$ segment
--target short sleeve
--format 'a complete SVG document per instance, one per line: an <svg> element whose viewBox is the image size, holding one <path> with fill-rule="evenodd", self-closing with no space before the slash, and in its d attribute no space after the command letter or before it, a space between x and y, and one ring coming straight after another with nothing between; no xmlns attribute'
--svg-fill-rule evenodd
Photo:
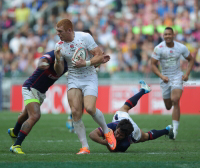
<svg viewBox="0 0 200 168"><path fill-rule="evenodd" d="M185 59L186 58L189 56L190 52L186 46L184 44L181 51L182 51L182 55Z"/></svg>
<svg viewBox="0 0 200 168"><path fill-rule="evenodd" d="M84 40L86 44L86 46L89 51L99 46L95 43L95 42L93 38L89 33L85 33L84 38Z"/></svg>
<svg viewBox="0 0 200 168"><path fill-rule="evenodd" d="M54 50L53 50L50 52L45 53L42 57L39 58L41 59L45 59L50 63L52 63L53 62L55 58L54 54Z"/></svg>
<svg viewBox="0 0 200 168"><path fill-rule="evenodd" d="M58 47L58 43L56 43L55 46L54 50L56 50Z"/></svg>
<svg viewBox="0 0 200 168"><path fill-rule="evenodd" d="M160 60L160 55L158 46L154 48L154 52L152 54L152 58L157 59L155 60Z"/></svg>

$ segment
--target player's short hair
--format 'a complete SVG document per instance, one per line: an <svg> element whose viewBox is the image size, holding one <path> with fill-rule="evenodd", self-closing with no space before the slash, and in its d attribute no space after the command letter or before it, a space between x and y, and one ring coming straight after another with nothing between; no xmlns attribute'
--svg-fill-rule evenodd
<svg viewBox="0 0 200 168"><path fill-rule="evenodd" d="M88 29L84 30L83 31L83 32L88 33L92 36L93 36L91 31Z"/></svg>
<svg viewBox="0 0 200 168"><path fill-rule="evenodd" d="M67 31L67 29L72 28L70 29L74 30L73 27L73 26L72 22L68 19L63 19L59 21L56 25L56 27L60 27L63 26L65 31Z"/></svg>
<svg viewBox="0 0 200 168"><path fill-rule="evenodd" d="M166 27L165 30L171 30L174 35L174 33L173 28L170 27Z"/></svg>
<svg viewBox="0 0 200 168"><path fill-rule="evenodd" d="M120 128L120 131L124 133L126 137L130 135L134 130L132 123L127 119L124 119L122 120L118 123L117 128Z"/></svg>

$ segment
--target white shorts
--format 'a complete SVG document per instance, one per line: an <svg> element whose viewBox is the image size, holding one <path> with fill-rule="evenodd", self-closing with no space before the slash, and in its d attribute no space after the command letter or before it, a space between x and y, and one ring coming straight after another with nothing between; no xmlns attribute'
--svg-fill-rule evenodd
<svg viewBox="0 0 200 168"><path fill-rule="evenodd" d="M139 141L141 139L141 135L140 128L138 126L132 119L127 112L119 111L117 111L113 117L113 118L112 122L119 121L124 120L122 119L127 119L132 123L134 130L132 133L132 139L133 137L132 142L133 143Z"/></svg>
<svg viewBox="0 0 200 168"><path fill-rule="evenodd" d="M168 99L172 96L171 95L172 90L176 89L180 89L183 90L183 85L182 76L179 77L175 79L170 79L168 83L163 83L165 82L161 81L160 84L162 91L163 99Z"/></svg>
<svg viewBox="0 0 200 168"><path fill-rule="evenodd" d="M28 100L33 100L31 99L35 100L35 99L39 100L39 102L41 105L46 97L46 95L33 88L30 88L30 90L26 87L22 87L22 94L24 98L25 103L27 99ZM35 102L34 100L33 102Z"/></svg>
<svg viewBox="0 0 200 168"><path fill-rule="evenodd" d="M97 74L94 74L89 76L78 78L73 76L69 76L68 79L68 90L72 89L73 88L77 88L82 90L82 92L83 96L92 95L96 97L98 96L98 79Z"/></svg>

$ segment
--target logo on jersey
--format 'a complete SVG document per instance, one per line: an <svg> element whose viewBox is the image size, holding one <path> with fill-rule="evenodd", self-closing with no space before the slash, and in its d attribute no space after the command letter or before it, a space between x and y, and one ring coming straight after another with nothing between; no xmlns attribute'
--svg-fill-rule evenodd
<svg viewBox="0 0 200 168"><path fill-rule="evenodd" d="M162 48L164 46L160 45L159 48Z"/></svg>
<svg viewBox="0 0 200 168"><path fill-rule="evenodd" d="M75 51L76 49L72 43L70 46L70 51Z"/></svg>
<svg viewBox="0 0 200 168"><path fill-rule="evenodd" d="M170 53L173 53L172 49L171 51L170 49Z"/></svg>

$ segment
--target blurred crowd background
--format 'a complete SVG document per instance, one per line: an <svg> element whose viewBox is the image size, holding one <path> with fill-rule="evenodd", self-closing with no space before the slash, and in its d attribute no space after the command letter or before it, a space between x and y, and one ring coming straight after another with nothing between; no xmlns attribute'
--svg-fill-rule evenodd
<svg viewBox="0 0 200 168"><path fill-rule="evenodd" d="M162 35L166 26L172 26L176 35L175 40L180 42L186 45L195 59L195 65L193 68L192 76L200 78L200 0L54 0L0 0L0 59L3 60L3 71L5 77L9 77L30 76L35 69L39 58L43 53L53 50L56 43L59 39L56 33L55 26L58 21L64 18L68 18L73 22L75 31L80 31L88 29L91 31L96 42L102 49L107 54L111 55L111 60L106 64L100 66L100 74L103 74L102 77L109 77L116 74L120 75L120 73L127 74L137 74L149 77L153 76L150 66L150 60L154 47L163 40ZM187 61L183 58L181 61L182 70L185 71L187 67Z"/></svg>

